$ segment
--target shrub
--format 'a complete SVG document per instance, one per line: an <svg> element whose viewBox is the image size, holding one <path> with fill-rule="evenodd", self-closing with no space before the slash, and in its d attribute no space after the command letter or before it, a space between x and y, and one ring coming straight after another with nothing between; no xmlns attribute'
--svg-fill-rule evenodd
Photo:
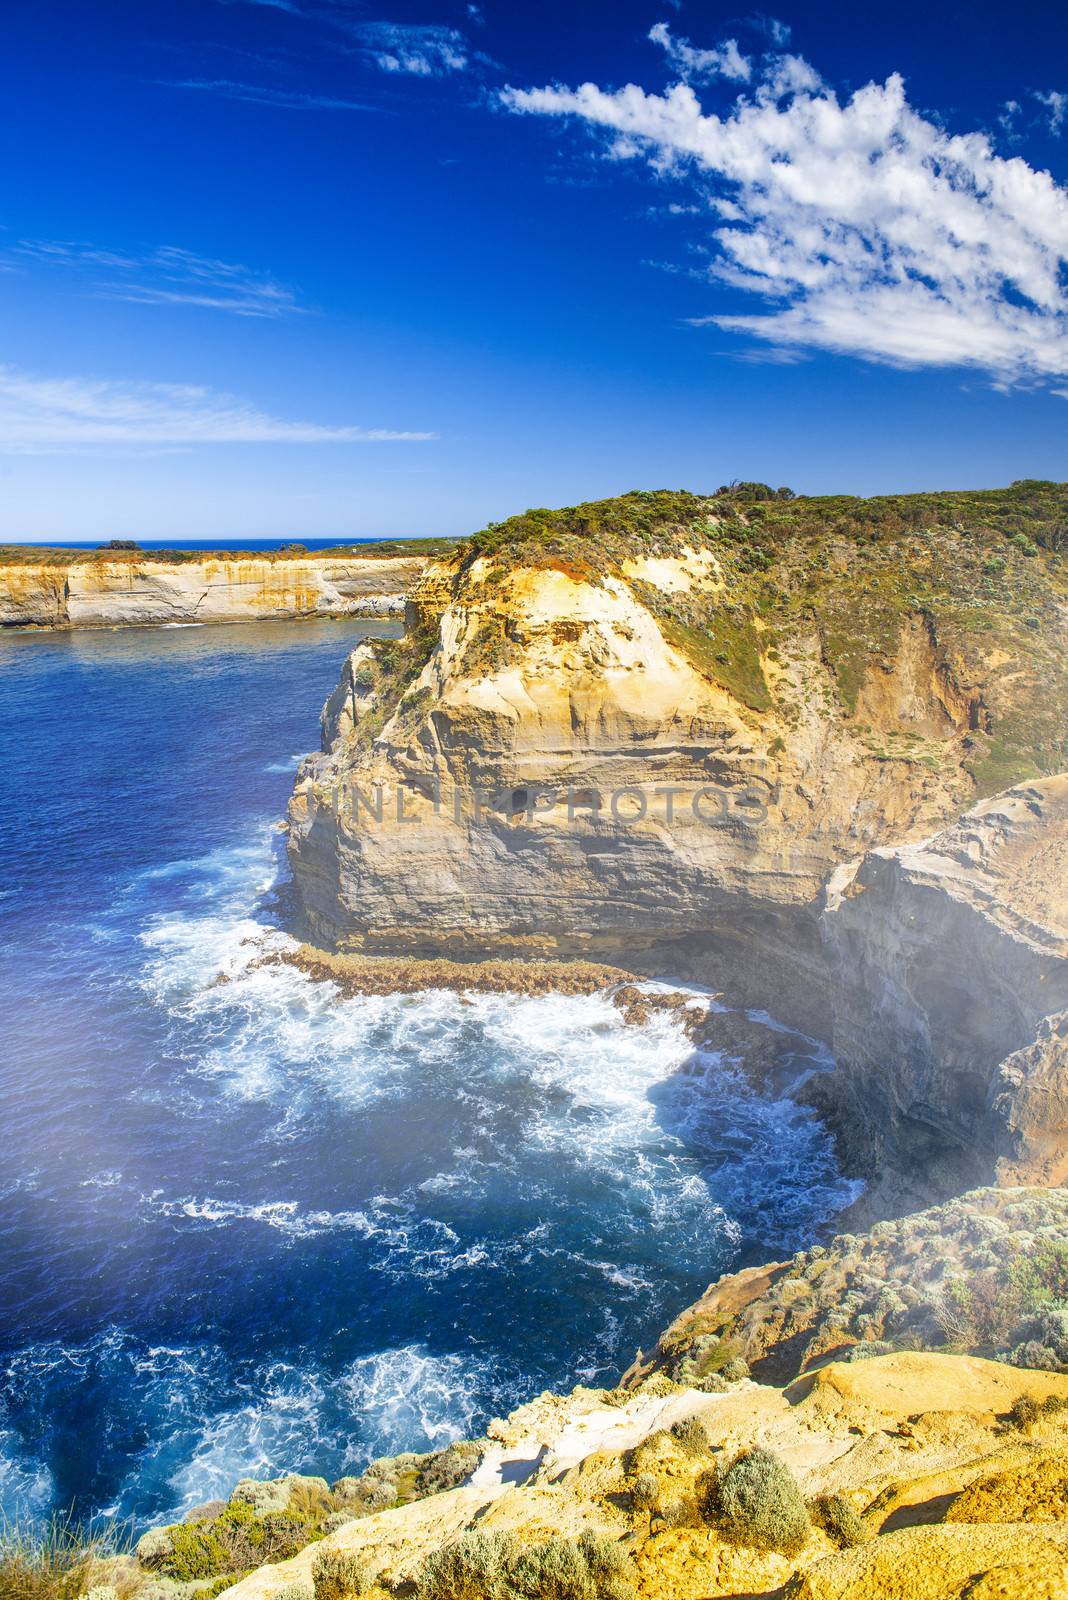
<svg viewBox="0 0 1068 1600"><path fill-rule="evenodd" d="M527 1600L632 1600L633 1588L629 1580L627 1558L616 1542L605 1536L587 1530L575 1544L560 1537L553 1537L515 1557L509 1564L507 1579L509 1593Z"/></svg>
<svg viewBox="0 0 1068 1600"><path fill-rule="evenodd" d="M1027 1431L1043 1417L1055 1416L1068 1409L1068 1397L1050 1394L1040 1402L1029 1395L1020 1395L1008 1412L1008 1420L1011 1425L1023 1431Z"/></svg>
<svg viewBox="0 0 1068 1600"><path fill-rule="evenodd" d="M630 1564L625 1552L616 1540L588 1529L578 1540L579 1549L585 1560L595 1595L601 1600L628 1600L633 1594L633 1586L630 1579Z"/></svg>
<svg viewBox="0 0 1068 1600"><path fill-rule="evenodd" d="M472 1441L459 1440L451 1444L443 1450L432 1455L417 1475L416 1484L418 1493L425 1496L453 1489L467 1480L480 1464L484 1447Z"/></svg>
<svg viewBox="0 0 1068 1600"><path fill-rule="evenodd" d="M633 1600L626 1555L612 1539L587 1531L576 1543L555 1536L528 1550L520 1549L511 1535L474 1532L426 1558L418 1582L418 1600Z"/></svg>
<svg viewBox="0 0 1068 1600"><path fill-rule="evenodd" d="M867 1542L869 1536L862 1520L852 1503L843 1495L836 1493L820 1496L812 1503L811 1512L814 1519L842 1549L853 1548Z"/></svg>
<svg viewBox="0 0 1068 1600"><path fill-rule="evenodd" d="M743 1357L735 1355L729 1358L719 1370L721 1376L729 1383L740 1382L750 1377L750 1367Z"/></svg>
<svg viewBox="0 0 1068 1600"><path fill-rule="evenodd" d="M594 1591L585 1558L577 1545L559 1537L554 1537L518 1555L509 1568L509 1588L526 1600L593 1600Z"/></svg>
<svg viewBox="0 0 1068 1600"><path fill-rule="evenodd" d="M634 1511L652 1511L656 1505L659 1497L659 1481L656 1475L650 1472L641 1472L636 1477L631 1487L631 1504Z"/></svg>
<svg viewBox="0 0 1068 1600"><path fill-rule="evenodd" d="M296 1580L286 1583L273 1594L272 1600L313 1600L313 1590L310 1584L305 1581Z"/></svg>
<svg viewBox="0 0 1068 1600"><path fill-rule="evenodd" d="M1021 1430L1027 1430L1038 1420L1041 1414L1041 1408L1038 1402L1030 1395L1021 1395L1014 1402L1008 1413L1008 1419L1011 1424Z"/></svg>
<svg viewBox="0 0 1068 1600"><path fill-rule="evenodd" d="M429 1556L423 1564L418 1581L419 1600L508 1600L507 1569L515 1552L513 1540L507 1535L474 1531Z"/></svg>
<svg viewBox="0 0 1068 1600"><path fill-rule="evenodd" d="M330 1534L358 1519L358 1513L352 1508L331 1512L325 1518L322 1524L322 1530L325 1536Z"/></svg>
<svg viewBox="0 0 1068 1600"><path fill-rule="evenodd" d="M217 1575L227 1569L227 1550L214 1531L212 1523L177 1525L170 1529L171 1553L162 1564L168 1574L178 1580L188 1582Z"/></svg>
<svg viewBox="0 0 1068 1600"><path fill-rule="evenodd" d="M693 1416L677 1421L670 1429L671 1436L675 1443L686 1455L699 1456L710 1454L712 1446L708 1432L698 1418Z"/></svg>
<svg viewBox="0 0 1068 1600"><path fill-rule="evenodd" d="M315 1600L346 1600L346 1597L363 1595L370 1586L370 1579L363 1561L352 1552L330 1548L322 1548L317 1551L312 1564L312 1580Z"/></svg>
<svg viewBox="0 0 1068 1600"><path fill-rule="evenodd" d="M809 1514L792 1473L778 1457L761 1448L755 1448L740 1455L725 1473L710 1481L706 1490L704 1505L706 1517L734 1542L754 1549L794 1554L804 1545L810 1530Z"/></svg>

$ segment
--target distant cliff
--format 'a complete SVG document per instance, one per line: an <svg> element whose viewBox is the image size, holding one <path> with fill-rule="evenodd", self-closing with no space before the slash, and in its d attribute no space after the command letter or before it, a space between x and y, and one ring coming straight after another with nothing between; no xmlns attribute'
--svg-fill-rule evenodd
<svg viewBox="0 0 1068 1600"><path fill-rule="evenodd" d="M0 626L98 627L200 622L227 622L326 615L386 615L402 613L406 595L428 565L421 540L410 555L390 545L391 554L372 551L277 554L158 552L58 556L47 552L42 560L0 553Z"/></svg>

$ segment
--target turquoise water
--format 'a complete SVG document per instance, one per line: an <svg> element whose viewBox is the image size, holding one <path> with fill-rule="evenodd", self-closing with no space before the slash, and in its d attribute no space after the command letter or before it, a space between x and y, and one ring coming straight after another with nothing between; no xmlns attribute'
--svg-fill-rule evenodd
<svg viewBox="0 0 1068 1600"><path fill-rule="evenodd" d="M0 1090L0 1504L9 1515L67 1508L156 1520L227 1489L244 1473L351 1471L377 1453L444 1443L545 1386L612 1378L636 1348L723 1269L798 1245L847 1198L820 1127L789 1103L760 1100L662 1018L629 1030L604 998L410 996L343 999L290 968L254 964L284 934L285 872L278 829L299 754L316 743L318 711L353 640L391 625L322 622L0 637Z"/></svg>

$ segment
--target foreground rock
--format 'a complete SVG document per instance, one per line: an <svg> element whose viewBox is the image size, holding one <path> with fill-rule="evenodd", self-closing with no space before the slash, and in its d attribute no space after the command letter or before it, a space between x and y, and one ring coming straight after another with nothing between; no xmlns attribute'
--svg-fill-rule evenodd
<svg viewBox="0 0 1068 1600"><path fill-rule="evenodd" d="M1013 1572L1053 1573L1068 1565L1068 1522L1056 1486L1068 1449L1068 1377L1028 1372L969 1358L909 1353L827 1368L783 1390L742 1381L713 1396L659 1379L634 1395L578 1390L570 1397L542 1397L493 1427L481 1463L462 1486L346 1523L288 1560L259 1568L226 1592L236 1600L270 1600L282 1593L310 1593L326 1549L349 1554L372 1595L420 1592L427 1559L476 1530L533 1551L550 1536L572 1542L592 1530L620 1553L623 1592L648 1600L696 1600L709 1596L803 1596L841 1600L946 1600L986 1573L990 1584L1016 1582ZM803 1499L801 1545L790 1552L746 1542L742 1529L714 1510L710 1487L754 1445L775 1457ZM1011 1420L1025 1395L1041 1415L1022 1426ZM1023 1598L1043 1590L1011 1587L982 1591Z"/></svg>

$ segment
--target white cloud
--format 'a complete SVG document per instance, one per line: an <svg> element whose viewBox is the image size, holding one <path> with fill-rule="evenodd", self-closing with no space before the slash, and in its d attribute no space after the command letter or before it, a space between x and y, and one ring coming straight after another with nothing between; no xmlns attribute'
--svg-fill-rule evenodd
<svg viewBox="0 0 1068 1600"><path fill-rule="evenodd" d="M693 181L709 212L714 260L709 276L766 301L763 311L709 317L720 328L761 339L780 348L819 348L907 366L961 365L981 369L1003 384L1043 382L1068 376L1068 191L1018 157L1000 157L982 132L954 135L910 106L900 75L867 85L842 101L799 56L774 54L764 58L752 89L739 93L721 114L704 109L692 87L680 83L659 95L632 84L611 92L592 84L503 91L503 104L515 112L577 119L609 139L606 153L617 159L642 157L659 173Z"/></svg>
<svg viewBox="0 0 1068 1600"><path fill-rule="evenodd" d="M370 111L376 108L362 103L321 94L278 89L226 79L187 79L170 82L167 87L214 93L226 98L284 109Z"/></svg>
<svg viewBox="0 0 1068 1600"><path fill-rule="evenodd" d="M425 77L436 77L467 70L473 58L463 35L458 29L440 25L419 25L376 22L356 25L352 31L365 45L369 56L383 71Z"/></svg>
<svg viewBox="0 0 1068 1600"><path fill-rule="evenodd" d="M435 434L314 424L277 418L233 397L198 386L118 382L77 378L39 378L10 367L0 367L0 454L61 453L102 446L180 447L222 443L309 444L431 440Z"/></svg>
<svg viewBox="0 0 1068 1600"><path fill-rule="evenodd" d="M29 261L72 270L91 282L95 292L110 298L155 305L186 305L223 310L245 317L273 318L302 311L292 290L269 275L256 272L244 266L198 255L180 247L166 246L143 255L130 255L78 242L21 240L11 249L12 263Z"/></svg>
<svg viewBox="0 0 1068 1600"><path fill-rule="evenodd" d="M749 81L752 70L751 62L741 54L736 39L728 39L721 46L711 49L694 48L687 40L672 35L666 23L660 22L651 27L648 39L663 48L669 63L683 81L701 83L721 77L736 81Z"/></svg>

